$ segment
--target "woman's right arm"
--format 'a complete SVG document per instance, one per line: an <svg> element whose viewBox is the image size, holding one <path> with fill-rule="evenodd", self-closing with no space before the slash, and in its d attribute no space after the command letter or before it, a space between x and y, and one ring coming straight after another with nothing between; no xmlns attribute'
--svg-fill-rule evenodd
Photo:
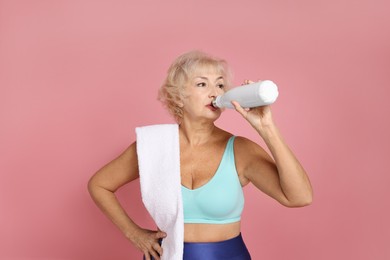
<svg viewBox="0 0 390 260"><path fill-rule="evenodd" d="M88 183L88 189L91 196L96 204L102 211L121 231L132 243L144 253L148 260L151 254L155 259L159 259L157 253L161 255L162 253L162 249L158 243L158 239L162 238L166 236L165 232L145 230L132 221L120 204L114 193L122 186L138 178L139 177L138 166L138 162L136 150L136 143L134 142L120 155L97 171L91 178Z"/></svg>

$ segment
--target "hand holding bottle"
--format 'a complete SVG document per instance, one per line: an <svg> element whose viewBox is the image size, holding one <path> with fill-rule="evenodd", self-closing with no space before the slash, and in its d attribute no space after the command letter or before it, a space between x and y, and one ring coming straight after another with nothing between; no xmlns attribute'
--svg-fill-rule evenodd
<svg viewBox="0 0 390 260"><path fill-rule="evenodd" d="M248 108L243 108L240 104L240 103L232 99L231 103L234 107L236 111L237 111L256 129L259 133L259 134L263 136L263 133L266 128L274 126L274 123L272 117L271 109L269 105L265 105L256 107ZM243 84L253 84L254 82L249 80L245 80Z"/></svg>

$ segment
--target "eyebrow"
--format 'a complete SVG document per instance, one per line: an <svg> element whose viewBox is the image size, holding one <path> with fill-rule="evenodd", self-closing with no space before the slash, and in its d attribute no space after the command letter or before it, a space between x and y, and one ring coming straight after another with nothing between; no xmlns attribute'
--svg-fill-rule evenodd
<svg viewBox="0 0 390 260"><path fill-rule="evenodd" d="M203 76L198 76L194 78L200 78L206 80L208 80L208 78ZM219 79L223 79L223 76L221 76L217 78L216 81L221 80Z"/></svg>

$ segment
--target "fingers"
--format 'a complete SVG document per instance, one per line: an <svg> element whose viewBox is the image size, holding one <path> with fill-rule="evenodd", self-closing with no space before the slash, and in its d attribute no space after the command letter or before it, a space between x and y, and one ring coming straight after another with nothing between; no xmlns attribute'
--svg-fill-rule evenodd
<svg viewBox="0 0 390 260"><path fill-rule="evenodd" d="M158 256L162 256L163 252L163 251L162 247L158 244L157 243L153 245L153 249L160 255Z"/></svg>
<svg viewBox="0 0 390 260"><path fill-rule="evenodd" d="M144 251L144 259L147 260L151 260L150 255L148 251Z"/></svg>
<svg viewBox="0 0 390 260"><path fill-rule="evenodd" d="M166 237L168 235L164 232L160 231L155 231L147 230L143 229L141 233L134 239L132 241L144 254L144 258L145 260L149 260L153 259L156 260L160 260L161 256L162 256L163 250L159 242L161 239Z"/></svg>
<svg viewBox="0 0 390 260"><path fill-rule="evenodd" d="M160 256L159 255L155 250L151 250L149 253L152 255L155 260L160 260Z"/></svg>
<svg viewBox="0 0 390 260"><path fill-rule="evenodd" d="M255 82L247 79L245 80L244 80L243 84L240 85L245 85L250 84Z"/></svg>
<svg viewBox="0 0 390 260"><path fill-rule="evenodd" d="M155 243L149 247L149 249L142 251L144 252L145 260L149 260L153 259L151 257L156 260L160 260L160 256L162 255L163 251L161 246L157 243Z"/></svg>
<svg viewBox="0 0 390 260"><path fill-rule="evenodd" d="M241 115L245 117L246 115L246 113L247 111L239 105L239 103L235 101L231 101L231 102L233 105L236 111L240 113Z"/></svg>
<svg viewBox="0 0 390 260"><path fill-rule="evenodd" d="M164 232L160 231L159 231L155 233L155 235L157 239L164 238L168 235Z"/></svg>
<svg viewBox="0 0 390 260"><path fill-rule="evenodd" d="M159 260L161 255L162 255L163 251L163 250L159 243L158 242L154 242L154 243L150 245L149 252L148 252L155 260ZM161 231L158 231L154 233L154 240L158 240L157 241L162 238L164 238L168 235L166 233Z"/></svg>

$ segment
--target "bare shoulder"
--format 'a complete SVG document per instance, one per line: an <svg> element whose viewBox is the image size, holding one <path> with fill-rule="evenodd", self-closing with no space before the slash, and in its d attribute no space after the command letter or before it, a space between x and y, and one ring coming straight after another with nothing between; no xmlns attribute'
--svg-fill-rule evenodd
<svg viewBox="0 0 390 260"><path fill-rule="evenodd" d="M259 154L263 154L265 151L260 145L249 139L241 136L237 136L235 139L234 146L234 148L237 153L238 156L243 155L247 156L252 155L258 156Z"/></svg>

